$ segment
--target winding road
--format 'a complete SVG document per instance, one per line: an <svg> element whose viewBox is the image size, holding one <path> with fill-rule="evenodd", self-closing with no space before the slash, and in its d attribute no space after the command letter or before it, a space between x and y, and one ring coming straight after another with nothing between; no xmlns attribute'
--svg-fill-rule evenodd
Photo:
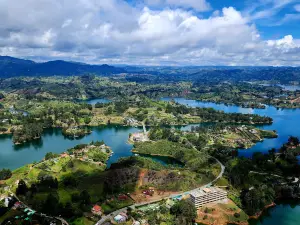
<svg viewBox="0 0 300 225"><path fill-rule="evenodd" d="M45 214L37 212L26 204L19 199L15 194L11 192L11 196L13 196L15 198L25 206L32 211L35 211L35 214L39 215L39 216L47 218L54 219L54 218L60 221L61 221L62 225L69 225L67 221L60 217L56 217L48 216Z"/></svg>
<svg viewBox="0 0 300 225"><path fill-rule="evenodd" d="M134 204L130 206L128 206L132 208L141 206L158 202L166 198L171 199L175 197L186 195L188 195L192 192L196 191L205 187L210 186L216 181L222 177L224 173L225 169L225 167L219 160L214 157L210 156L211 158L215 159L220 166L221 168L221 170L219 174L215 179L210 182L195 189L189 191L183 192L177 194L173 194L168 197L164 197L160 199L157 200L140 203ZM102 225L105 221L110 220L111 220L117 215L122 212L127 210L128 207L127 207L115 211L109 214L110 215L102 216L102 218L94 225Z"/></svg>

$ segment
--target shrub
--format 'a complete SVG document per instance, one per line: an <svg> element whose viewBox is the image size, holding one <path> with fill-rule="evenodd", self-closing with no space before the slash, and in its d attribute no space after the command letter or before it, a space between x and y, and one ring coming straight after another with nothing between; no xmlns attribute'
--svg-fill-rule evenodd
<svg viewBox="0 0 300 225"><path fill-rule="evenodd" d="M241 217L240 216L240 213L236 213L238 212L234 213L234 217L237 218Z"/></svg>

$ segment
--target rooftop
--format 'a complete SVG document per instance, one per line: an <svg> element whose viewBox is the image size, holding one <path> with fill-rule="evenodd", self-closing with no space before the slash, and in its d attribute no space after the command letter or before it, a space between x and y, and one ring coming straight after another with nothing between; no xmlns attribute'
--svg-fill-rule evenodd
<svg viewBox="0 0 300 225"><path fill-rule="evenodd" d="M97 205L96 204L93 208L93 210L97 212L102 210L101 206Z"/></svg>
<svg viewBox="0 0 300 225"><path fill-rule="evenodd" d="M196 190L192 192L191 191L191 196L195 197L195 198L199 197L204 196L210 193L214 193L218 192L225 193L227 192L219 188L215 187L211 187L209 188L205 188Z"/></svg>

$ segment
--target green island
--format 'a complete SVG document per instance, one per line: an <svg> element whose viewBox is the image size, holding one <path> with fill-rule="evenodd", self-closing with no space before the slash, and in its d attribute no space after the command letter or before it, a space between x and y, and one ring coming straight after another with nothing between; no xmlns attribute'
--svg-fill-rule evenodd
<svg viewBox="0 0 300 225"><path fill-rule="evenodd" d="M179 201L175 196L179 196L193 189L216 182L225 182L234 193L238 193L237 188L230 184L226 177L219 176L224 174L222 163L211 155L222 145L227 155L232 152L230 148L238 148L240 144L234 144L234 140L245 139L247 144L250 140L254 143L265 137L269 138L276 137L276 133L269 131L265 131L245 125L224 125L216 128L208 127L204 128L194 127L188 132L175 129L160 127L152 127L148 133L150 141L135 143L132 152L142 156L133 156L126 158L122 158L108 169L105 163L113 152L102 142L96 142L78 145L61 154L47 153L43 161L22 167L12 172L4 171L4 190L3 194L13 194L21 205L56 218L59 215L68 220L72 224L82 223L87 224L94 223L103 218L109 221L109 214L119 209L127 208L127 213L129 217L129 223L142 218L149 222L153 221L158 224L162 220L169 224L175 222L188 224L194 220L200 220L195 208L190 201L184 199ZM240 200L231 197L230 203L222 206L229 210L234 208L239 217L233 216L230 221L248 221L248 216L244 212ZM148 156L158 156L171 158L179 162L175 164L164 165L154 160ZM223 137L220 143L213 142L215 135ZM95 206L101 207L101 212L94 212ZM17 215L22 215L22 207L16 211ZM159 212L151 210L154 203ZM188 208L187 212L183 213L181 208ZM145 215L149 210L153 213ZM228 130L226 135L223 130ZM9 216L12 211L7 211ZM136 206L133 209L128 207ZM18 217L15 221L22 218Z"/></svg>
<svg viewBox="0 0 300 225"><path fill-rule="evenodd" d="M189 164L194 166L192 172L190 166L165 166L148 158L134 156L122 159L117 163L112 165L110 169L106 170L103 161L107 160L111 152L109 148L102 143L92 143L88 145L76 146L65 153L57 155L51 153L47 154L45 160L35 164L27 165L14 171L9 178L5 180L6 189L8 193L15 193L18 198L34 209L53 216L60 214L65 218L77 218L82 217L84 212L90 212L89 219L96 219L91 212L92 204L99 204L105 214L136 203L149 200L141 192L141 190L146 190L151 187L158 191L151 198L159 200L167 196L171 193L188 190L210 181L219 173L221 167L213 160L210 162L206 154L202 154L194 149L189 149L176 143L168 142L157 143L162 147L167 147L171 144L178 147L177 155L185 154L184 159L191 161ZM146 176L148 181L143 181ZM195 161L196 156L200 158Z"/></svg>
<svg viewBox="0 0 300 225"><path fill-rule="evenodd" d="M294 109L290 115L292 123L297 120L300 94L298 90L289 90L282 87L297 81L291 79L283 81L276 72L273 78L259 81L250 79L247 74L256 74L256 70L240 70L245 79L241 79L238 75L225 79L228 71L210 70L199 70L186 68L183 75L181 70L165 68L160 69L144 68L145 74L128 73L103 75L87 73L80 76L75 75L7 77L0 78L0 137L11 143L16 151L30 146L41 148L51 134L44 133L52 128L62 136L61 143L79 141L61 152L54 149L47 153L43 158L15 169L0 168L0 224L32 224L32 220L40 224L79 225L124 224L129 225L148 224L152 225L229 224L247 225L251 219L257 219L270 207L274 207L279 200L298 199L300 195L299 184L299 165L300 147L298 138L285 133L283 145L279 124L281 110ZM104 130L97 130L100 126L105 127L112 126L116 133L109 133L111 140L110 144L120 145L124 150L122 157L97 136ZM195 199L211 192L226 195L217 200L198 205ZM281 146L277 149L272 148L258 152L259 145L277 138ZM128 141L120 144L114 135L126 128L135 128L121 135ZM231 111L221 110L226 106L237 107ZM270 73L259 69L263 76ZM270 114L259 111L270 109ZM209 106L214 103L215 109ZM216 75L213 79L210 74Z"/></svg>
<svg viewBox="0 0 300 225"><path fill-rule="evenodd" d="M63 128L62 133L65 136L71 138L80 138L91 133L91 129L90 131L87 127L66 127L68 128Z"/></svg>
<svg viewBox="0 0 300 225"><path fill-rule="evenodd" d="M35 97L31 97L14 93L6 95L2 102L3 107L0 111L0 132L3 134L13 133L13 142L16 144L21 144L32 140L40 138L44 128L59 127L63 128L63 134L68 137L75 138L80 138L91 132L87 127L111 124L127 126L142 126L144 123L146 126L169 125L179 125L194 124L202 122L229 123L256 124L272 124L272 118L264 116L236 113L227 113L209 108L194 108L182 105L174 102L156 101L143 95L135 95L108 103L100 103L93 105L83 102L67 100L57 100Z"/></svg>

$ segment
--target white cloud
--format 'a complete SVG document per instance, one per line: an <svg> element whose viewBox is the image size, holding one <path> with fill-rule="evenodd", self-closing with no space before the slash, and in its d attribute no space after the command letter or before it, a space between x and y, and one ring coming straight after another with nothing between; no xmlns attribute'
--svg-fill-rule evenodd
<svg viewBox="0 0 300 225"><path fill-rule="evenodd" d="M204 0L167 0L167 3L174 6L178 6L186 8L192 8L200 12L205 11L207 11L211 9L210 4Z"/></svg>
<svg viewBox="0 0 300 225"><path fill-rule="evenodd" d="M300 20L300 14L286 14L281 20L274 24L272 25L277 26L278 26L288 23L292 21L295 21Z"/></svg>
<svg viewBox="0 0 300 225"><path fill-rule="evenodd" d="M298 1L296 0L257 0L259 1L254 1L251 6L245 13L249 15L247 16L252 20L269 19L276 15L279 12L285 7L292 3Z"/></svg>
<svg viewBox="0 0 300 225"><path fill-rule="evenodd" d="M62 23L62 28L69 26L72 22L72 19L69 19L65 20L63 24Z"/></svg>
<svg viewBox="0 0 300 225"><path fill-rule="evenodd" d="M300 4L298 4L294 6L294 9L298 12L300 12Z"/></svg>
<svg viewBox="0 0 300 225"><path fill-rule="evenodd" d="M202 12L210 10L211 8L210 3L205 0L145 0L146 4L147 4L150 6L164 6L177 7L181 7L187 9L193 9L199 12Z"/></svg>
<svg viewBox="0 0 300 225"><path fill-rule="evenodd" d="M293 37L290 35L285 36L284 38L276 40L268 40L267 42L268 46L274 47L273 46L281 48L281 47L290 48L295 46L295 44L293 40Z"/></svg>
<svg viewBox="0 0 300 225"><path fill-rule="evenodd" d="M201 18L192 10L185 10L190 7L200 7L201 5L192 5L194 1L189 1L189 6L174 7L159 9L134 7L122 0L80 0L76 1L70 0L61 1L57 0L1 0L0 5L0 55L10 55L18 57L31 58L43 60L56 58L96 63L161 64L203 65L295 65L300 64L299 41L294 39L291 35L278 40L262 41L259 32L247 17L232 7L228 7L218 11L212 12L210 17ZM177 1L177 6L183 5L183 1ZM170 4L174 0L166 0Z"/></svg>

